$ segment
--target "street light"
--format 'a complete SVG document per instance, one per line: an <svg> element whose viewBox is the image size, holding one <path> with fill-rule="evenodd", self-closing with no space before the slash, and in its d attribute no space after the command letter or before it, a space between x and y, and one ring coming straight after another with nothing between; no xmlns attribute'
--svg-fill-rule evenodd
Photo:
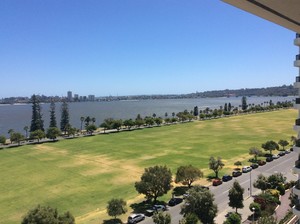
<svg viewBox="0 0 300 224"><path fill-rule="evenodd" d="M250 170L250 196L252 196L252 181L251 176L252 170Z"/></svg>
<svg viewBox="0 0 300 224"><path fill-rule="evenodd" d="M254 217L255 211L255 207L252 207L251 209L253 212L252 219L252 223L254 223Z"/></svg>

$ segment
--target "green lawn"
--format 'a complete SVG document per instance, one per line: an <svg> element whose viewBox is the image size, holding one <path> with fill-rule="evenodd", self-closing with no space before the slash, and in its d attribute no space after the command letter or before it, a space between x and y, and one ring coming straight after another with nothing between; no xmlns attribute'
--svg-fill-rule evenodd
<svg viewBox="0 0 300 224"><path fill-rule="evenodd" d="M41 144L8 149L0 150L1 181L0 196L0 209L1 223L19 223L23 214L38 203L45 204L58 208L60 212L68 210L78 218L77 223L99 223L100 219L107 218L103 211L108 200L115 197L121 197L125 199L134 201L138 195L134 188L134 182L139 179L145 167L156 165L168 165L174 174L178 166L191 164L200 168L208 175L212 172L207 169L209 156L221 156L226 166L221 174L230 170L237 159L245 163L249 157L248 149L253 146L260 147L266 140L273 140L277 141L281 139L289 140L291 135L296 135L292 128L297 112L293 109L263 113L237 116L219 119L181 124L112 134L100 135L69 140L64 140L54 143Z"/></svg>

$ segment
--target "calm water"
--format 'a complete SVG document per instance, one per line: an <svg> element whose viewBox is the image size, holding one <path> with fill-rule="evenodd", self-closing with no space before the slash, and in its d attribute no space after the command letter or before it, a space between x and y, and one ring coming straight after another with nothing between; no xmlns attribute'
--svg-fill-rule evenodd
<svg viewBox="0 0 300 224"><path fill-rule="evenodd" d="M85 116L95 117L97 126L106 118L124 119L135 118L139 113L143 116L151 116L154 112L156 115L164 118L166 111L170 117L173 111L176 113L185 110L191 111L196 105L200 110L208 107L212 109L218 108L226 103L230 103L235 107L241 105L241 97L233 97L231 98L212 98L190 99L177 99L155 100L127 101L95 102L91 102L69 103L70 121L71 125L77 128L80 128L80 117ZM24 133L23 129L26 125L30 127L32 109L31 104L15 105L0 105L0 135L8 136L8 130L12 129L18 132ZM247 97L247 104L259 104L271 100L275 103L279 101L293 100L296 97ZM44 127L47 128L49 124L49 104L41 104L42 108L44 123ZM60 115L60 109L61 103L56 103L56 116L59 127Z"/></svg>

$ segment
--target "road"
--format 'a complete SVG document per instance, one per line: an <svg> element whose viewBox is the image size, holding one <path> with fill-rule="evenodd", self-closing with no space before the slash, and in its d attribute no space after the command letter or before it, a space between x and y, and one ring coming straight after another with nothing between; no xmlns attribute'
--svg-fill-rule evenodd
<svg viewBox="0 0 300 224"><path fill-rule="evenodd" d="M244 194L244 198L249 197L252 191L252 196L260 191L255 188L250 186L256 179L259 174L264 174L262 175L268 176L275 173L281 173L286 176L288 181L293 180L298 180L297 176L293 174L291 170L294 165L294 163L297 159L296 153L292 152L291 153L270 162L263 166L261 166L254 170L248 173L244 173L242 176L232 179L236 179L245 190ZM228 192L234 182L232 180L216 187L210 186L210 190L215 196L215 202L218 206L219 214L223 211L228 208ZM168 211L171 215L172 219L172 223L177 224L182 218L182 214L180 216L181 204L173 207L168 207ZM146 217L146 219L140 223L147 224L153 224L152 217Z"/></svg>

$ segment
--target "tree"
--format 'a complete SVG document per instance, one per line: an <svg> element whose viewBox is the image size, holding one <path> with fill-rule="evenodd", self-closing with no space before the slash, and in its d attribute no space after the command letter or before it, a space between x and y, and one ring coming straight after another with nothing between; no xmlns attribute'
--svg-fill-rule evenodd
<svg viewBox="0 0 300 224"><path fill-rule="evenodd" d="M0 144L5 144L6 142L6 137L1 135L0 138Z"/></svg>
<svg viewBox="0 0 300 224"><path fill-rule="evenodd" d="M60 128L62 132L64 132L65 135L69 126L70 128L69 118L69 114L68 103L65 101L64 101L61 106L61 115Z"/></svg>
<svg viewBox="0 0 300 224"><path fill-rule="evenodd" d="M114 120L112 124L112 129L117 129L119 131L121 128L123 124L123 121L120 119L116 120Z"/></svg>
<svg viewBox="0 0 300 224"><path fill-rule="evenodd" d="M203 176L203 172L199 169L191 165L187 165L189 166L180 166L177 170L175 182L177 183L180 182L185 185L189 185L187 186L190 188L192 183L198 179L202 178Z"/></svg>
<svg viewBox="0 0 300 224"><path fill-rule="evenodd" d="M249 147L249 153L250 155L254 155L255 162L256 160L257 162L257 157L262 154L262 151L259 149L255 147L251 147L250 149Z"/></svg>
<svg viewBox="0 0 300 224"><path fill-rule="evenodd" d="M195 106L193 111L193 115L197 117L199 115L199 111L198 106Z"/></svg>
<svg viewBox="0 0 300 224"><path fill-rule="evenodd" d="M242 98L242 109L243 111L247 110L248 106L247 103L247 99L244 95Z"/></svg>
<svg viewBox="0 0 300 224"><path fill-rule="evenodd" d="M12 134L11 132L10 141L13 142L17 142L18 144L19 145L21 144L19 143L25 139L24 135L20 134L22 133L17 132L13 132Z"/></svg>
<svg viewBox="0 0 300 224"><path fill-rule="evenodd" d="M91 135L92 135L95 130L97 130L97 127L93 124L91 124L87 126L86 129L87 133Z"/></svg>
<svg viewBox="0 0 300 224"><path fill-rule="evenodd" d="M25 131L25 137L27 140L28 136L28 132L29 128L30 127L26 126L22 129Z"/></svg>
<svg viewBox="0 0 300 224"><path fill-rule="evenodd" d="M269 183L270 187L270 188L275 189L284 184L286 180L286 176L285 178L282 173L277 173L273 174L269 176L268 175L267 182Z"/></svg>
<svg viewBox="0 0 300 224"><path fill-rule="evenodd" d="M90 116L87 116L84 121L85 121L85 127L86 127L90 124L91 120Z"/></svg>
<svg viewBox="0 0 300 224"><path fill-rule="evenodd" d="M45 206L37 205L36 207L28 211L28 212L24 217L21 223L24 224L75 224L75 219L72 214L68 211L65 213L61 215L58 214L58 212L56 208L55 209L49 206Z"/></svg>
<svg viewBox="0 0 300 224"><path fill-rule="evenodd" d="M265 216L260 218L259 218L257 222L257 224L276 224L277 222L274 216Z"/></svg>
<svg viewBox="0 0 300 224"><path fill-rule="evenodd" d="M30 133L30 138L33 139L37 139L39 143L39 141L43 138L46 136L45 135L44 131L40 130L37 130Z"/></svg>
<svg viewBox="0 0 300 224"><path fill-rule="evenodd" d="M163 120L161 117L156 117L154 120L157 126L160 126L162 124Z"/></svg>
<svg viewBox="0 0 300 224"><path fill-rule="evenodd" d="M270 152L271 155L272 153L272 151L276 149L278 150L279 148L278 144L274 141L272 140L268 141L266 143L262 144L262 148L265 150Z"/></svg>
<svg viewBox="0 0 300 224"><path fill-rule="evenodd" d="M268 184L269 186L267 179L264 175L260 174L259 174L256 181L253 184L253 186L261 190L262 190L263 193L267 188L268 190Z"/></svg>
<svg viewBox="0 0 300 224"><path fill-rule="evenodd" d="M171 224L171 217L169 213L164 213L160 211L161 212L155 212L152 218L154 223L157 224Z"/></svg>
<svg viewBox="0 0 300 224"><path fill-rule="evenodd" d="M231 213L223 223L224 224L241 224L241 216L239 214L235 213Z"/></svg>
<svg viewBox="0 0 300 224"><path fill-rule="evenodd" d="M217 159L212 156L211 156L209 160L209 169L213 170L215 173L215 177L218 178L218 174L221 169L223 168L224 164L222 161L222 160L219 156Z"/></svg>
<svg viewBox="0 0 300 224"><path fill-rule="evenodd" d="M201 224L201 223L198 218L196 214L192 213L188 213L187 215L186 213L183 219L179 221L179 224Z"/></svg>
<svg viewBox="0 0 300 224"><path fill-rule="evenodd" d="M31 132L38 130L40 130L44 131L44 122L42 118L41 108L38 97L34 94L31 98L32 106L32 118L31 122L30 131Z"/></svg>
<svg viewBox="0 0 300 224"><path fill-rule="evenodd" d="M54 141L57 137L61 135L61 131L56 127L51 127L47 129L46 137Z"/></svg>
<svg viewBox="0 0 300 224"><path fill-rule="evenodd" d="M286 140L279 140L278 144L281 146L282 146L282 150L286 150L285 149L284 147L289 145L289 142Z"/></svg>
<svg viewBox="0 0 300 224"><path fill-rule="evenodd" d="M126 128L130 130L135 124L133 120L131 119L126 119L128 120L124 120L123 125L126 127L128 127Z"/></svg>
<svg viewBox="0 0 300 224"><path fill-rule="evenodd" d="M101 126L104 130L104 134L105 132L105 130L113 129L112 128L114 121L114 119L112 118L107 118L105 119L104 119L103 123L100 124L100 128Z"/></svg>
<svg viewBox="0 0 300 224"><path fill-rule="evenodd" d="M135 120L135 122L136 126L140 127L140 126L144 125L144 121L140 114L138 114Z"/></svg>
<svg viewBox="0 0 300 224"><path fill-rule="evenodd" d="M81 125L80 131L82 132L83 128L83 123L85 119L83 116L80 117Z"/></svg>
<svg viewBox="0 0 300 224"><path fill-rule="evenodd" d="M49 128L53 128L57 127L56 117L55 110L56 107L54 101L51 101L50 106L50 121Z"/></svg>
<svg viewBox="0 0 300 224"><path fill-rule="evenodd" d="M214 195L208 190L201 187L201 186L196 185L188 191L189 195L185 198L186 203L182 206L181 214L187 214L192 213L196 214L199 219L202 223L209 224L213 224L218 211L217 206L214 202Z"/></svg>
<svg viewBox="0 0 300 224"><path fill-rule="evenodd" d="M237 161L233 164L238 167L236 168L239 170L240 170L239 166L242 166L242 163L239 161Z"/></svg>
<svg viewBox="0 0 300 224"><path fill-rule="evenodd" d="M108 215L114 217L115 220L117 216L124 214L127 212L126 203L127 202L122 199L112 199L108 202L107 207L107 211Z"/></svg>
<svg viewBox="0 0 300 224"><path fill-rule="evenodd" d="M152 167L146 168L142 176L141 177L141 181L135 183L135 187L138 193L143 194L145 195L147 199L154 199L154 202L156 202L157 197L161 196L165 194L171 189L172 175L171 171L165 166L156 166Z"/></svg>
<svg viewBox="0 0 300 224"><path fill-rule="evenodd" d="M244 207L243 202L244 198L243 200L244 187L243 189L236 179L233 184L233 185L229 191L228 197L229 195L229 201L228 205L233 208L236 208L236 214L238 208L242 208Z"/></svg>

